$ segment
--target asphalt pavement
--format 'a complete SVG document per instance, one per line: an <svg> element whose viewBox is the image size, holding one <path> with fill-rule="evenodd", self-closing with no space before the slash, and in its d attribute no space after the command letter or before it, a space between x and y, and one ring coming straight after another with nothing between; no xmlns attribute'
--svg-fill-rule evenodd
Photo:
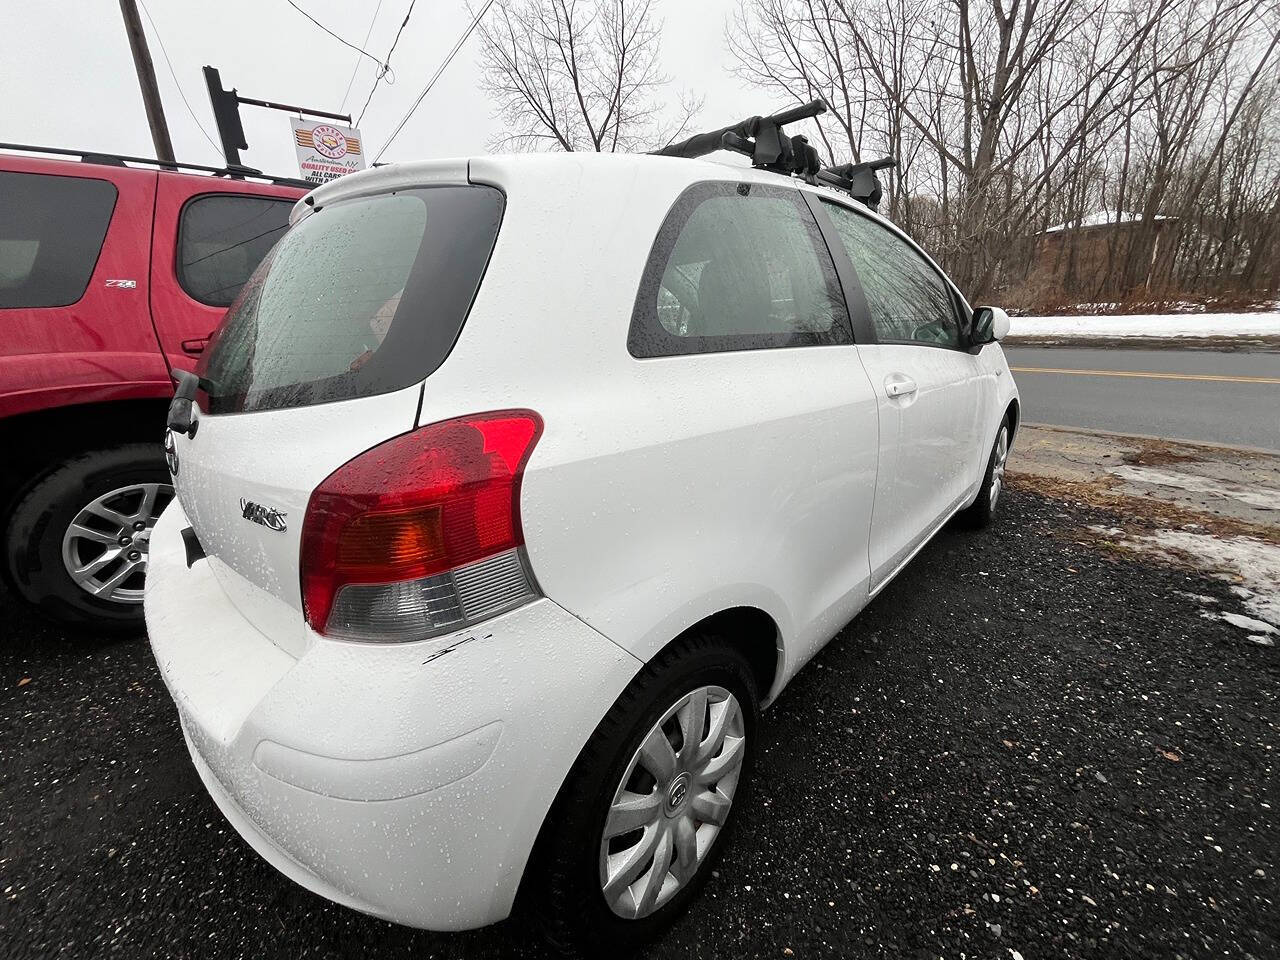
<svg viewBox="0 0 1280 960"><path fill-rule="evenodd" d="M1280 353L1206 350L1031 347L1005 346L1005 351L1021 391L1024 421L1149 435L1280 451Z"/></svg>
<svg viewBox="0 0 1280 960"><path fill-rule="evenodd" d="M947 529L797 678L765 717L752 791L740 795L739 821L705 896L646 957L714 958L781 957L1167 958L1280 956L1280 778L1275 747L1280 706L1280 649L1251 644L1237 627L1202 614L1239 604L1226 584L1097 546L1086 527L1108 517L1013 489L995 526L981 534ZM464 935L434 936L369 918L315 897L278 875L236 835L206 795L185 753L174 710L145 642L74 636L46 625L0 592L0 955L13 960L96 957L271 958L340 957L485 958L540 955L522 921Z"/></svg>

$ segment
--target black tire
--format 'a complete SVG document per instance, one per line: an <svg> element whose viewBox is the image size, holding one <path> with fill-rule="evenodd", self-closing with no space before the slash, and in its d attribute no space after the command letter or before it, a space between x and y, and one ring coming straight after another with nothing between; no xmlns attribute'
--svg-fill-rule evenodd
<svg viewBox="0 0 1280 960"><path fill-rule="evenodd" d="M1011 441L1010 419L1007 413L1002 420L988 458L977 498L973 504L961 512L958 517L962 525L970 529L981 529L987 527L994 518L1000 497L1004 489L1003 466L1002 459L1006 460ZM997 465L999 465L999 474L997 477Z"/></svg>
<svg viewBox="0 0 1280 960"><path fill-rule="evenodd" d="M707 881L735 823L750 784L759 708L755 684L748 661L726 641L711 634L689 635L672 644L639 672L603 719L581 753L547 817L525 877L521 895L521 912L531 913L552 947L570 956L616 956L626 954L661 934L689 905ZM612 911L601 889L599 857L607 813L629 762L650 730L674 704L691 691L706 684L722 687L738 700L745 730L745 754L727 819L692 878L653 913L638 919L624 919Z"/></svg>
<svg viewBox="0 0 1280 960"><path fill-rule="evenodd" d="M89 452L73 457L36 480L17 504L4 533L4 555L7 578L19 595L50 619L61 624L102 633L131 633L143 630L142 603L122 603L95 597L77 584L63 563L63 535L84 506L116 489L139 483L172 484L159 443L125 443L119 447Z"/></svg>

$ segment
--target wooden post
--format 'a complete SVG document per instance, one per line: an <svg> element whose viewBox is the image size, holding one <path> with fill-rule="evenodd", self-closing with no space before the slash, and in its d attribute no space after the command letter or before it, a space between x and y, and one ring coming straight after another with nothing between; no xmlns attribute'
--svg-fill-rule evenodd
<svg viewBox="0 0 1280 960"><path fill-rule="evenodd" d="M174 163L175 157L159 93L152 61L136 5L135 0L120 0L120 5L139 82L157 159Z"/></svg>

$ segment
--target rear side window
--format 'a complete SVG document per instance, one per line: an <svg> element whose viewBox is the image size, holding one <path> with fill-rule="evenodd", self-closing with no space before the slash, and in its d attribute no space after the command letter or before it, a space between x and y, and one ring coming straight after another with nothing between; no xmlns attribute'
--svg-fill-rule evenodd
<svg viewBox="0 0 1280 960"><path fill-rule="evenodd" d="M638 358L708 352L846 343L852 342L847 313L832 262L812 215L797 191L756 184L705 183L692 186L677 201L657 235L636 301L628 341L630 352Z"/></svg>
<svg viewBox="0 0 1280 960"><path fill-rule="evenodd" d="M117 198L117 187L105 180L26 173L0 172L0 308L28 308L66 306L78 302L84 294L98 259Z"/></svg>
<svg viewBox="0 0 1280 960"><path fill-rule="evenodd" d="M187 202L181 213L178 241L177 271L180 284L193 299L212 306L228 306L265 255L286 230L293 202L260 197L216 194L198 197Z"/></svg>
<svg viewBox="0 0 1280 960"><path fill-rule="evenodd" d="M374 395L400 389L422 380L445 360L464 323L495 242L505 204L501 192L480 186L440 186L336 202L312 213L288 231L254 273L216 331L198 371L205 380L205 409L214 414L301 406Z"/></svg>
<svg viewBox="0 0 1280 960"><path fill-rule="evenodd" d="M886 227L841 205L824 201L824 205L856 271L865 296L878 341L882 343L910 343L955 348L964 346L953 294L940 274L918 251Z"/></svg>

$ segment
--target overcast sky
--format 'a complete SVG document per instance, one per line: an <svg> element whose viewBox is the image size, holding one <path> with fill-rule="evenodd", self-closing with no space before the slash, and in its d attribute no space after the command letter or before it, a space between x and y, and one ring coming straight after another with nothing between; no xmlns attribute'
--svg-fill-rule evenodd
<svg viewBox="0 0 1280 960"><path fill-rule="evenodd" d="M373 82L376 65L329 37L282 0L146 0L142 11L176 155L182 161L213 164L222 162L184 104L160 46L162 41L182 90L200 124L217 140L201 69L206 63L220 68L225 88L237 87L241 95L357 114ZM154 153L117 0L72 0L32 3L1 0L0 30L5 51L0 60L0 140L150 156ZM723 24L737 0L656 0L664 24L662 57L674 91L683 87L707 96L700 120L707 126L723 125L785 105L761 102L730 76ZM496 126L489 101L478 85L477 37L473 34L383 159L387 160L456 156L482 152ZM470 21L464 0L419 0L392 59L396 84L380 84L360 128L371 155L375 154ZM249 146L243 162L269 172L298 175L287 114L242 105L241 113ZM301 6L345 39L362 46L377 0L298 0ZM385 56L410 0L383 0L366 48L377 57ZM354 68L357 72L345 107L341 107Z"/></svg>

